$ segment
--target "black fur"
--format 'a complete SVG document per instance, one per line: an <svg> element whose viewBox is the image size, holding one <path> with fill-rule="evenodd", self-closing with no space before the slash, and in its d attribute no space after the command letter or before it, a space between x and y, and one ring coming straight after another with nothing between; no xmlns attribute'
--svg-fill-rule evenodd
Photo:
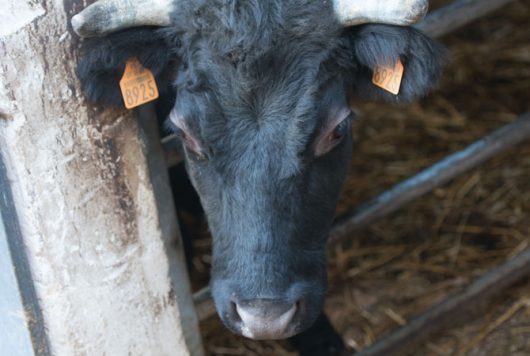
<svg viewBox="0 0 530 356"><path fill-rule="evenodd" d="M315 143L326 129L333 133L334 115L347 107L347 94L361 98L394 102L407 102L426 94L439 77L444 57L441 47L415 29L374 24L344 29L335 21L330 1L288 0L197 0L182 2L173 17L174 25L163 29L146 28L128 30L87 42L78 68L84 91L91 100L106 104L119 104L117 87L126 59L135 56L155 73L161 90L176 93L173 120L182 120L202 152L199 156L186 147L186 164L192 181L201 199L213 237L212 292L219 314L230 329L241 333L241 323L232 305L254 299L273 299L288 303L298 303L298 310L287 336L307 328L319 316L326 287L325 244L351 152L351 133L324 156L316 156ZM399 96L394 96L371 84L372 70L376 64L394 63L399 57L406 67Z"/></svg>
<svg viewBox="0 0 530 356"><path fill-rule="evenodd" d="M323 313L310 328L302 333L290 338L290 342L294 345L301 356L333 356L350 355L350 353L346 351L346 348L340 335L335 331L328 318Z"/></svg>
<svg viewBox="0 0 530 356"><path fill-rule="evenodd" d="M425 96L428 92L438 81L441 75L441 68L445 58L445 51L439 44L431 40L421 32L415 29L384 25L377 25L369 24L350 31L351 44L356 61L359 65L353 84L354 95L364 99L384 100L391 102L410 102L416 98ZM379 64L393 65L399 57L405 68L399 94L395 96L372 84L372 69Z"/></svg>
<svg viewBox="0 0 530 356"><path fill-rule="evenodd" d="M115 33L103 38L94 38L83 42L82 54L78 66L78 76L81 82L84 93L92 101L103 105L124 106L119 89L119 82L123 74L126 61L130 58L136 57L144 66L149 68L154 74L162 95L168 91L178 62L177 58L168 49L168 44L165 37L156 28L135 28Z"/></svg>

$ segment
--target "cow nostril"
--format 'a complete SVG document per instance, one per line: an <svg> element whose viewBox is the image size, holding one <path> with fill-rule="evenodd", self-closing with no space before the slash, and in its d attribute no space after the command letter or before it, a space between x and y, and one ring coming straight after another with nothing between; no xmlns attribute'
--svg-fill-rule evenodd
<svg viewBox="0 0 530 356"><path fill-rule="evenodd" d="M240 327L242 335L254 339L276 339L289 337L295 333L296 326L293 322L299 308L299 301L293 304L275 300L252 300L244 301L235 305L237 317L241 320Z"/></svg>

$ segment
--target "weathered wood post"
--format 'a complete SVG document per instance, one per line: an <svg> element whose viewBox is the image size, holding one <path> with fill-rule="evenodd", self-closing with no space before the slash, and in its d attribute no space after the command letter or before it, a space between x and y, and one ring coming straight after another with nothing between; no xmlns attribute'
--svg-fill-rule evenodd
<svg viewBox="0 0 530 356"><path fill-rule="evenodd" d="M139 125L132 113L117 111L103 111L86 104L80 91L75 74L77 43L68 24L72 15L86 5L87 1L29 0L4 0L0 32L0 152L5 168L5 182L12 194L12 208L20 233L7 235L11 255L22 254L27 260L42 324L45 335L37 337L33 334L33 354L77 355L202 355L202 348L182 254L177 243L180 239L164 166L160 161L156 131L147 124ZM32 328L36 321L26 298L23 310L12 310Z"/></svg>

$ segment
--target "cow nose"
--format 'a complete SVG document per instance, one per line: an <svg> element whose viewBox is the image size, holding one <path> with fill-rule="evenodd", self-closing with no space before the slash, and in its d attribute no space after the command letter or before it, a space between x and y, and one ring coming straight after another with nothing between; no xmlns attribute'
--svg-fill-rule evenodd
<svg viewBox="0 0 530 356"><path fill-rule="evenodd" d="M241 320L240 331L243 336L258 340L264 340L281 339L291 336L296 333L297 325L293 325L293 321L294 317L297 312L299 303L289 303L279 300L259 299L238 302L235 306L235 311Z"/></svg>

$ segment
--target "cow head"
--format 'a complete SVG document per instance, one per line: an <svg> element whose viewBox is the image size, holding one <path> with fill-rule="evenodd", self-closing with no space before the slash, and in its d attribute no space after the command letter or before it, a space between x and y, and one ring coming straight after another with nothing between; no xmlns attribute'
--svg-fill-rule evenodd
<svg viewBox="0 0 530 356"><path fill-rule="evenodd" d="M126 60L134 56L154 72L161 90L177 93L169 121L183 141L188 172L203 204L213 238L212 292L219 315L228 328L245 336L257 339L285 338L304 330L315 320L321 309L326 288L326 268L325 247L342 183L345 178L352 148L350 124L354 117L348 104L352 97L402 103L425 94L438 78L442 57L440 48L425 36L407 25L424 15L426 1L356 0L349 1L257 0L136 1L136 8L120 7L123 1L99 1L71 20L75 29L82 35L106 35L85 42L84 56L78 67L84 90L92 100L106 104L121 104L118 85ZM395 96L371 84L372 69L378 64L393 64L398 58L404 63L405 70L399 94ZM380 22L385 24L363 24L368 22Z"/></svg>

